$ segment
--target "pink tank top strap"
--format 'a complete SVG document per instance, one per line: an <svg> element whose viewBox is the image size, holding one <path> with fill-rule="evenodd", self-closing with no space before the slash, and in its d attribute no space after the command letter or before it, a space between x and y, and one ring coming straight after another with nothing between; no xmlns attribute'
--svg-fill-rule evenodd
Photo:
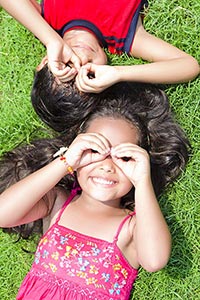
<svg viewBox="0 0 200 300"><path fill-rule="evenodd" d="M64 210L67 206L72 200L76 195L79 189L80 190L79 188L78 188L76 188L72 190L69 196L65 202L64 203L62 207L59 212L58 217L57 215L56 222L54 223L58 223Z"/></svg>
<svg viewBox="0 0 200 300"><path fill-rule="evenodd" d="M114 239L115 243L118 239L118 237L120 233L122 228L126 221L132 217L134 214L135 216L135 211L130 213L121 221L121 222L116 233L114 237Z"/></svg>

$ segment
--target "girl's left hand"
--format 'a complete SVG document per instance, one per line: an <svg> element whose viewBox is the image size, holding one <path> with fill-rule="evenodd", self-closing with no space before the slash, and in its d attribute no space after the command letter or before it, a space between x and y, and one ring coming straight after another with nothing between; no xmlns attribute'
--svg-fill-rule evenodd
<svg viewBox="0 0 200 300"><path fill-rule="evenodd" d="M149 157L148 153L144 149L137 145L129 143L126 143L118 145L111 149L111 154L113 161L123 172L129 179L133 184L136 188L136 186L139 182L140 181L146 178L150 178L150 166Z"/></svg>
<svg viewBox="0 0 200 300"><path fill-rule="evenodd" d="M98 93L104 90L115 83L119 82L118 73L115 67L114 66L102 65L98 65L90 63L87 64L81 67L76 77L76 84L78 89L83 92L92 93Z"/></svg>

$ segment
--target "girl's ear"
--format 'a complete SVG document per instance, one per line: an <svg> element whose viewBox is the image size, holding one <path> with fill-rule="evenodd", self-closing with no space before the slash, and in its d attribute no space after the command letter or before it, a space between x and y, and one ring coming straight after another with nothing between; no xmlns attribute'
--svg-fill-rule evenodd
<svg viewBox="0 0 200 300"><path fill-rule="evenodd" d="M42 60L38 66L36 68L37 71L39 71L48 63L48 59L47 54Z"/></svg>

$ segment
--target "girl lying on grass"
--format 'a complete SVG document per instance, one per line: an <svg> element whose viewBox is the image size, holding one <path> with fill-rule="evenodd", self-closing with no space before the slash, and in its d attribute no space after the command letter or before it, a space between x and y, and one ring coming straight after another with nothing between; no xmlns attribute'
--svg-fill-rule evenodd
<svg viewBox="0 0 200 300"><path fill-rule="evenodd" d="M5 190L0 196L0 227L18 226L48 216L50 221L49 227L39 242L32 268L25 278L18 292L17 299L94 299L116 299L121 300L128 299L140 265L151 273L165 267L169 259L171 248L171 239L169 230L155 195L159 195L170 182L174 181L186 164L188 156L188 142L179 126L173 119L166 96L159 90L149 87L131 89L128 85L123 84L109 89L102 100L95 104L95 108L82 118L80 126L53 139L42 139L7 153L1 161L1 174Z"/></svg>

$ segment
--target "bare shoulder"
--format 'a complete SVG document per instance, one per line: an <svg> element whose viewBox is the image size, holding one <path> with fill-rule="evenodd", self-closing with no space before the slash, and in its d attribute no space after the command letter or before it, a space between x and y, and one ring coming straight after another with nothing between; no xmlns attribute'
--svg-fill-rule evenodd
<svg viewBox="0 0 200 300"><path fill-rule="evenodd" d="M171 44L151 34L144 29L142 22L140 17L137 24L137 26L135 36L133 42L130 53L130 55L134 57L141 58L146 61L151 62L161 61L169 59L178 58L187 56L189 55Z"/></svg>
<svg viewBox="0 0 200 300"><path fill-rule="evenodd" d="M69 192L60 187L56 187L51 191L52 195L49 194L48 196L49 204L49 210L47 216L43 218L43 232L45 232L54 221L56 218L57 214L63 205L69 195Z"/></svg>
<svg viewBox="0 0 200 300"><path fill-rule="evenodd" d="M118 241L118 245L122 252L125 257L133 268L138 269L139 265L137 257L137 253L134 235L135 235L136 217L136 216L131 213L133 212L130 212L131 216L130 217L124 224L120 233Z"/></svg>
<svg viewBox="0 0 200 300"><path fill-rule="evenodd" d="M52 218L56 215L63 205L70 193L68 192L70 191L67 191L60 187L57 187L55 188L56 192L56 198L53 206L51 212L51 218Z"/></svg>

